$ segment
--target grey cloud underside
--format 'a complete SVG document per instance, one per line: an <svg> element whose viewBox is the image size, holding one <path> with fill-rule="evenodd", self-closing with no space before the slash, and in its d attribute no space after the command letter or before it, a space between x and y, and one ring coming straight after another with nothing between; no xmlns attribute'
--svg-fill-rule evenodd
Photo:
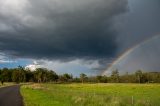
<svg viewBox="0 0 160 106"><path fill-rule="evenodd" d="M78 58L97 59L110 57L115 55L117 51L117 44L116 39L117 35L116 30L112 27L114 17L125 12L127 7L127 0L80 0L82 1L74 0L45 0L47 1L39 0L24 0L20 1L21 7L14 9L14 4L8 9L6 4L4 3L5 1L0 0L1 4L0 9L0 51L4 52L16 57L40 58L53 59L62 59L66 58L71 59ZM13 9L10 12L9 9Z"/></svg>

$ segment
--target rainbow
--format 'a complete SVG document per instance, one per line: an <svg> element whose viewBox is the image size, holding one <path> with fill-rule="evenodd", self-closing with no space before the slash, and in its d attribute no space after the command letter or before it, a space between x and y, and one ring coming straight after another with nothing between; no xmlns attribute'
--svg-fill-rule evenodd
<svg viewBox="0 0 160 106"><path fill-rule="evenodd" d="M138 44L127 50L122 54L114 61L113 61L109 67L103 71L102 70L102 75L106 75L108 73L106 72L111 72L114 68L115 65L120 63L122 59L123 60L126 56L130 56L128 55L130 54L135 50L145 44L149 43L151 41L160 37L160 34L157 35L152 37L148 39L146 39L142 42Z"/></svg>

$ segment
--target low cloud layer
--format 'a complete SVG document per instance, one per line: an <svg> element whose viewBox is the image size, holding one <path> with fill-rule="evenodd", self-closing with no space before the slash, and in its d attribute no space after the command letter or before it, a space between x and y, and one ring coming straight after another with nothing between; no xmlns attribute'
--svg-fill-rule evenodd
<svg viewBox="0 0 160 106"><path fill-rule="evenodd" d="M99 59L113 56L116 54L117 48L116 38L117 34L112 25L112 19L116 16L125 12L127 7L127 0L119 0L117 3L117 0L66 0L68 1L62 0L20 0L22 1L16 0L0 0L0 50L6 53L15 57L39 58L48 59L59 59L64 61L70 59L82 58L87 59Z"/></svg>

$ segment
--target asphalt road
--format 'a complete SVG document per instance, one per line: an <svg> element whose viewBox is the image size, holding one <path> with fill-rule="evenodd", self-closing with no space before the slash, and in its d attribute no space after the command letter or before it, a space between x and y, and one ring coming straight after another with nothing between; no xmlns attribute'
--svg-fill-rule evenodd
<svg viewBox="0 0 160 106"><path fill-rule="evenodd" d="M4 87L0 88L0 106L23 106L22 97L20 93L20 85L13 85L15 86Z"/></svg>

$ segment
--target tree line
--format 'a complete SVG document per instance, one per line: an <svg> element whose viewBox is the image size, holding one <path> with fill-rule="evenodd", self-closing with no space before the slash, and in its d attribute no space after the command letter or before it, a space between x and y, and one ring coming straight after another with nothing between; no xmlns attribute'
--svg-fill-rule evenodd
<svg viewBox="0 0 160 106"><path fill-rule="evenodd" d="M123 75L119 75L119 74L118 70L113 70L110 76L103 76L99 75L95 76L87 76L86 74L82 73L78 76L80 77L73 77L72 74L70 74L66 73L62 75L58 75L57 73L52 70L49 70L45 68L38 68L34 70L36 71L32 71L23 67L20 66L16 68L6 68L0 69L0 80L2 83L3 85L3 82L14 82L18 83L23 82L30 82L43 83L48 82L65 83L73 82L80 83L160 83L160 73L158 72L145 72L145 73L140 70L139 70L132 74L129 74L127 73Z"/></svg>

